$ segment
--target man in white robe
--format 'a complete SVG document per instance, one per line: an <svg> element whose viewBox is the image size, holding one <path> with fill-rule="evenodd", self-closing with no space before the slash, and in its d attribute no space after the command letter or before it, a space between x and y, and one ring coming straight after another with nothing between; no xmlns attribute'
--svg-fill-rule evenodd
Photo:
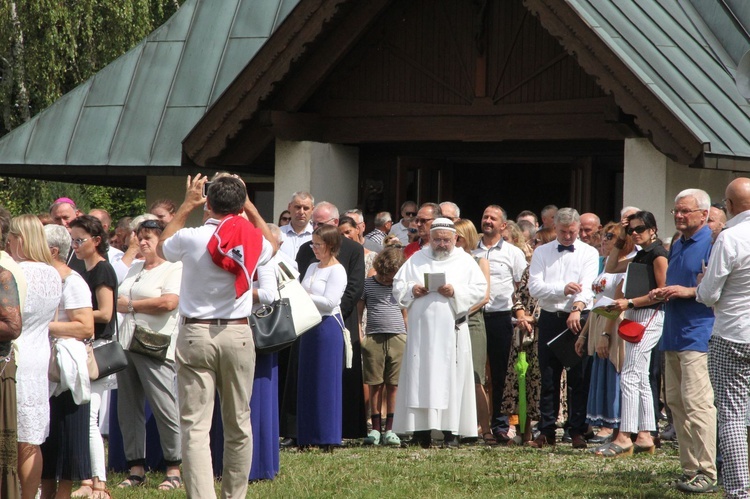
<svg viewBox="0 0 750 499"><path fill-rule="evenodd" d="M484 298L487 282L476 261L461 249L455 249L456 235L454 223L445 217L433 220L429 245L414 254L402 267L394 278L393 295L401 306L408 309L408 334L400 374L393 429L397 433L414 433L415 439L425 448L431 445L431 430L441 430L445 436L444 445L451 447L457 445L456 435L477 436L477 422L471 349L467 318L468 310ZM441 274L445 275L445 284L432 291L425 287L425 274Z"/></svg>

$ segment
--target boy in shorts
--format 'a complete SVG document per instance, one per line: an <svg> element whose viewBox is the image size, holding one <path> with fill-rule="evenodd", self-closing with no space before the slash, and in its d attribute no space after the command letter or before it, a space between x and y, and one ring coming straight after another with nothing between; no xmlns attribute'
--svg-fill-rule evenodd
<svg viewBox="0 0 750 499"><path fill-rule="evenodd" d="M381 410L384 393L386 404L386 431L383 437L383 444L391 446L400 446L401 442L398 436L392 431L393 417L401 363L406 341L406 311L401 309L392 294L393 278L405 260L401 248L385 248L372 263L377 275L365 279L363 297L358 303L358 311L361 325L364 311L367 307L367 322L364 336L361 342L364 383L370 386L370 410L373 429L368 434L368 443L379 444L381 439L382 419Z"/></svg>

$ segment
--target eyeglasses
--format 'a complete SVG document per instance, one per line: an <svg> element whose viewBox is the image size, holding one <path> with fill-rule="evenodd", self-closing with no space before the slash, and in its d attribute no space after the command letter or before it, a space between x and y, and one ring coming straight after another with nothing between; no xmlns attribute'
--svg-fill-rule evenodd
<svg viewBox="0 0 750 499"><path fill-rule="evenodd" d="M163 229L157 220L147 220L138 225L138 232L142 229Z"/></svg>
<svg viewBox="0 0 750 499"><path fill-rule="evenodd" d="M405 216L411 217L415 217L417 214L417 212L412 212L406 211L408 212L404 212Z"/></svg>
<svg viewBox="0 0 750 499"><path fill-rule="evenodd" d="M638 225L640 226L632 227L628 227L626 228L626 232L628 235L632 235L634 233L640 234L649 229L646 225Z"/></svg>
<svg viewBox="0 0 750 499"><path fill-rule="evenodd" d="M417 225L424 224L425 224L434 220L434 218L417 218L416 217L415 222Z"/></svg>
<svg viewBox="0 0 750 499"><path fill-rule="evenodd" d="M603 235L604 239L609 240L611 240L615 238L616 237L614 233L610 232L607 233Z"/></svg>
<svg viewBox="0 0 750 499"><path fill-rule="evenodd" d="M701 209L685 210L675 210L673 209L669 211L672 215L676 215L683 216L683 217L687 216L691 213L699 211L705 211Z"/></svg>
<svg viewBox="0 0 750 499"><path fill-rule="evenodd" d="M318 249L326 246L326 244L324 243L312 243L312 247Z"/></svg>
<svg viewBox="0 0 750 499"><path fill-rule="evenodd" d="M76 238L72 240L72 244L75 246L79 246L90 239L91 238Z"/></svg>
<svg viewBox="0 0 750 499"><path fill-rule="evenodd" d="M331 221L335 220L335 217L332 217L327 220L319 222L313 221L311 222L313 227L314 228L315 228L321 225L324 225Z"/></svg>

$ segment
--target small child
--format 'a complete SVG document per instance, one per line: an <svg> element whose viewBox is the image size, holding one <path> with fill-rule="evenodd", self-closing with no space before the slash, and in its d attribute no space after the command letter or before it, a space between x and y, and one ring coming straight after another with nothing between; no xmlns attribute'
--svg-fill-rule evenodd
<svg viewBox="0 0 750 499"><path fill-rule="evenodd" d="M364 383L370 386L370 408L373 429L369 433L365 443L379 444L381 437L381 410L384 390L386 395L386 430L383 440L385 445L400 446L401 442L398 436L392 431L393 417L401 363L406 343L406 325L405 310L401 309L392 294L393 278L405 260L401 248L386 248L374 259L373 266L377 274L365 280L363 296L358 303L358 312L361 325L365 306L367 310L367 321L365 335L361 342Z"/></svg>

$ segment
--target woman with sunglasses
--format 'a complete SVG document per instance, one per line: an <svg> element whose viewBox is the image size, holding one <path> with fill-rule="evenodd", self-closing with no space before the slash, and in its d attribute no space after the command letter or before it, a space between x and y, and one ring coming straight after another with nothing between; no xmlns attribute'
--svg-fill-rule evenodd
<svg viewBox="0 0 750 499"><path fill-rule="evenodd" d="M593 358L588 396L586 421L589 425L600 428L595 436L588 439L588 443L602 446L611 442L620 423L620 375L624 354L623 340L616 334L620 319L611 320L596 313L591 313L587 322L576 343L576 352L582 356L585 350ZM617 287L624 277L624 273L608 273L604 269L593 282L592 287L595 294L594 303L605 297L615 299ZM606 256L611 252L620 229L616 222L609 222L602 230L601 247ZM632 238L627 237L624 248L620 251L620 261L632 259L635 254Z"/></svg>
<svg viewBox="0 0 750 499"><path fill-rule="evenodd" d="M290 224L292 219L291 214L289 210L283 210L279 217L278 224L279 227L283 226L288 225Z"/></svg>
<svg viewBox="0 0 750 499"><path fill-rule="evenodd" d="M638 343L625 342L625 353L621 373L621 420L619 433L607 447L598 449L597 454L606 457L614 457L644 452L653 454L655 446L651 432L656 430L653 399L649 376L651 352L661 338L664 314L660 302L651 299L647 294L630 299L618 297L610 309L625 312L624 318L639 323L646 328L642 338ZM657 225L653 214L647 211L639 211L622 220L618 237L614 244L605 268L606 272L615 273L624 271L628 263L645 264L654 278L656 288L665 287L668 254L657 236ZM632 242L641 248L631 260L620 258L627 242L627 236L631 236ZM638 433L635 442L631 441L631 433ZM622 282L618 287L618 293L622 292Z"/></svg>
<svg viewBox="0 0 750 499"><path fill-rule="evenodd" d="M166 478L159 486L159 490L170 490L181 487L182 481L180 473L181 453L178 406L174 390L176 375L174 356L177 332L177 317L182 270L182 263L169 262L158 256L156 249L161 234L167 224L159 220L144 220L135 230L142 259L133 263L119 289L116 310L124 316L118 338L126 352L129 366L117 373L118 389L118 417L130 476L119 484L118 488L136 487L144 484L146 475L146 426L145 403L147 399L155 418L166 468ZM147 326L150 330L171 337L165 361L130 351L136 324Z"/></svg>
<svg viewBox="0 0 750 499"><path fill-rule="evenodd" d="M42 467L42 457L40 446L49 434L49 392L47 375L50 357L49 324L54 318L62 293L61 277L52 265L53 261L41 223L35 215L22 215L11 220L7 248L14 260L19 263L28 285L22 313L22 328L20 336L13 342L16 353L17 372L18 474L23 498L34 498L41 483Z"/></svg>
<svg viewBox="0 0 750 499"><path fill-rule="evenodd" d="M110 341L116 330L115 298L117 294L117 279L114 269L107 260L108 245L108 235L98 218L88 215L81 215L70 222L69 228L76 257L84 263L85 269L80 273L88 285L91 295L94 317L95 343ZM108 378L92 381L91 387L89 442L90 447L92 480L83 480L79 489L72 496L81 497L105 498L110 496L106 489L106 467L103 441L99 430L98 419L103 394L108 388Z"/></svg>

